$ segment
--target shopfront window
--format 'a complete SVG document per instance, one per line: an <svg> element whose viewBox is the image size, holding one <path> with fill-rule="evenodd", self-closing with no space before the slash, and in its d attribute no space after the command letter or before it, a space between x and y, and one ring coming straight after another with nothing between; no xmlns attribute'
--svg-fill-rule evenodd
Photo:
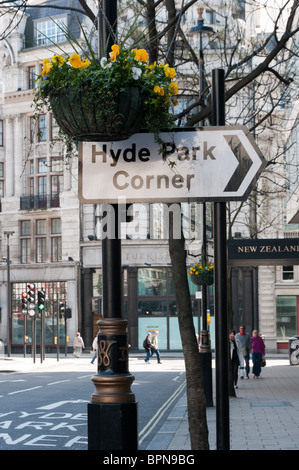
<svg viewBox="0 0 299 470"><path fill-rule="evenodd" d="M165 268L139 268L138 271L138 296L165 296L167 292L167 287L166 272Z"/></svg>
<svg viewBox="0 0 299 470"><path fill-rule="evenodd" d="M277 340L286 340L290 337L297 335L297 302L298 304L297 296L278 296L276 299L276 313L277 335Z"/></svg>

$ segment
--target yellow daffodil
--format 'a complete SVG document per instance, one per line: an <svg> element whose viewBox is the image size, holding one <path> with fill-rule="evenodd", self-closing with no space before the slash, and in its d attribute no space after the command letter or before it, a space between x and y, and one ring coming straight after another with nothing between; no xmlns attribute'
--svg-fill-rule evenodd
<svg viewBox="0 0 299 470"><path fill-rule="evenodd" d="M70 56L69 61L72 66L72 67L76 68L80 68L82 65L81 58L79 54L74 54Z"/></svg>

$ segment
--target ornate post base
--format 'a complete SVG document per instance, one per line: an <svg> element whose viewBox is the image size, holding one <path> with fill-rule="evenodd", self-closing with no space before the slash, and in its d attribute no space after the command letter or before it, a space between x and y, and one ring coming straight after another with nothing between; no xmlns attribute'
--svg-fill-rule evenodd
<svg viewBox="0 0 299 470"><path fill-rule="evenodd" d="M104 318L99 321L98 346L97 350L98 358L98 370L96 375L91 379L95 386L95 390L91 397L91 402L88 406L88 450L111 450L138 449L137 414L137 404L131 389L134 378L128 371L127 321L117 318Z"/></svg>

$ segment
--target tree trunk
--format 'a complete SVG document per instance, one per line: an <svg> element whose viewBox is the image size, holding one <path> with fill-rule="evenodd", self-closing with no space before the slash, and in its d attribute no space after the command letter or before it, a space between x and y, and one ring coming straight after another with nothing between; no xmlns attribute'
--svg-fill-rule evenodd
<svg viewBox="0 0 299 470"><path fill-rule="evenodd" d="M187 389L187 397L189 430L192 450L209 450L208 431L206 417L206 402L198 347L195 335L195 330L193 322L191 300L189 291L186 267L185 241L182 233L181 239L174 239L172 236L172 214L170 211L170 225L169 248L172 266L173 277L178 308L178 317L185 364Z"/></svg>

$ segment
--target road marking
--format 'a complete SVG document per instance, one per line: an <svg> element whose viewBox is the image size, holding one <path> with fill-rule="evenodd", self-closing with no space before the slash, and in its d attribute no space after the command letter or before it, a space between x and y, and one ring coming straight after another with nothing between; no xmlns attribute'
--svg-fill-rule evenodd
<svg viewBox="0 0 299 470"><path fill-rule="evenodd" d="M35 390L36 389L44 387L42 386L38 386L34 387L27 389L17 391L8 393L8 395L11 395L19 393L23 393L29 391Z"/></svg>
<svg viewBox="0 0 299 470"><path fill-rule="evenodd" d="M168 409L183 390L184 389L186 385L186 381L184 381L171 396L160 408L147 424L140 432L138 436L139 438L139 445L143 442L145 438L149 435L152 430L160 420L164 414Z"/></svg>
<svg viewBox="0 0 299 470"><path fill-rule="evenodd" d="M69 379L65 379L67 380L56 381L56 382L49 383L46 385L54 385L65 382L69 382L71 380Z"/></svg>
<svg viewBox="0 0 299 470"><path fill-rule="evenodd" d="M66 404L73 403L77 404L78 403L88 403L88 401L87 400L83 400L80 399L76 400L68 400L56 402L51 404L36 408L38 409L45 410L51 410L57 408Z"/></svg>
<svg viewBox="0 0 299 470"><path fill-rule="evenodd" d="M8 380L1 380L0 383L11 382L25 382L25 380L23 379L18 379L12 380L6 379Z"/></svg>

